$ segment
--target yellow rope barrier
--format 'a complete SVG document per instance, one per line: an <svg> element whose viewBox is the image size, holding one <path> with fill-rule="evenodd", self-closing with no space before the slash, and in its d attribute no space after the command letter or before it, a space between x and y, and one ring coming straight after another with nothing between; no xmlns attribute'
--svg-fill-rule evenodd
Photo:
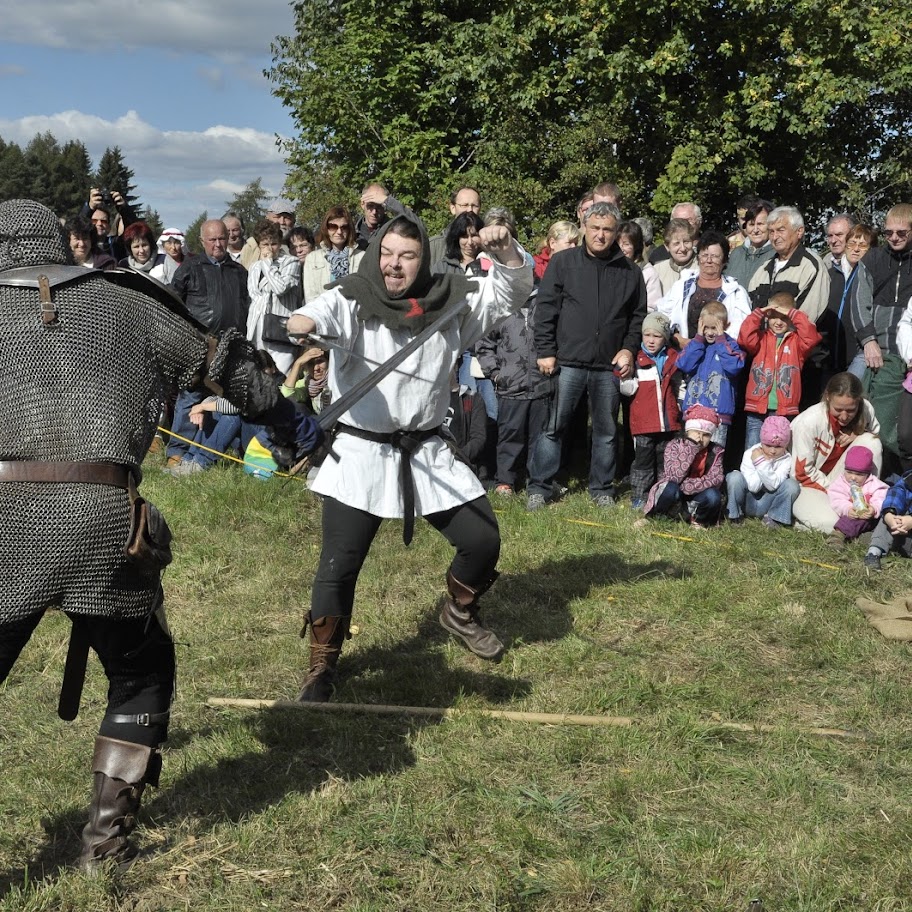
<svg viewBox="0 0 912 912"><path fill-rule="evenodd" d="M255 463L251 462L224 452L219 451L196 442L172 431L158 425L157 430L192 446L220 457L242 465L247 465L259 470L265 471L264 467ZM306 481L306 477L300 474L296 475L275 469L269 469L270 473L276 477L289 478L294 478L300 481Z"/></svg>
<svg viewBox="0 0 912 912"><path fill-rule="evenodd" d="M709 539L703 538L698 539L691 537L656 531L650 531L646 533L652 536L690 543L709 543ZM822 562L809 559L796 557L798 562L826 569L839 571L844 568ZM613 528L607 524L590 521L574 519L564 519L564 521L575 524L605 528ZM775 557L782 556L774 552L763 551L763 555L770 557Z"/></svg>

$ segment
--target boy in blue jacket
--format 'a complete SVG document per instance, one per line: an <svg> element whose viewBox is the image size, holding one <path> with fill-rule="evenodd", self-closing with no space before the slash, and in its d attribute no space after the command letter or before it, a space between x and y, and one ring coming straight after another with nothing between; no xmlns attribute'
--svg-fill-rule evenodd
<svg viewBox="0 0 912 912"><path fill-rule="evenodd" d="M682 405L682 413L697 404L713 409L719 415L719 425L711 441L724 448L727 438L727 432L736 408L736 380L744 367L745 355L735 340L726 333L729 322L726 307L721 302L711 301L702 308L699 317L697 334L686 346L677 359L677 367L686 379L686 390Z"/></svg>
<svg viewBox="0 0 912 912"><path fill-rule="evenodd" d="M912 472L907 472L898 482L891 487L885 497L881 510L881 518L873 532L869 548L864 558L864 566L869 569L881 570L881 558L894 549L908 557L912 556L912 539L908 536L912 530L912 478Z"/></svg>

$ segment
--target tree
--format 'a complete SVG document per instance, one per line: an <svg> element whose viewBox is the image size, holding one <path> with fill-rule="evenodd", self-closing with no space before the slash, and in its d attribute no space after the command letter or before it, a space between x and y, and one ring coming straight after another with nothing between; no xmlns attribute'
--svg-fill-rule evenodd
<svg viewBox="0 0 912 912"><path fill-rule="evenodd" d="M28 197L31 189L23 151L19 145L13 142L7 143L0 138L0 200Z"/></svg>
<svg viewBox="0 0 912 912"><path fill-rule="evenodd" d="M902 35L911 18L897 0L862 7L844 0L695 0L683 6L673 0L631 0L613 5L587 0L559 6L547 0L481 5L463 0L300 0L296 5L296 35L276 39L271 77L275 93L291 111L299 134L286 147L292 183L305 197L328 179L357 191L366 179L381 179L436 226L445 218L444 199L457 182L474 183L486 202L511 204L527 232L572 212L578 195L604 178L616 181L624 192L625 210L665 218L673 203L688 198L701 204L710 223L728 226L735 199L749 190L801 207L813 219L829 209L848 207L870 212L887 186L892 200L912 192L912 145L906 141L912 124L912 67Z"/></svg>
<svg viewBox="0 0 912 912"><path fill-rule="evenodd" d="M262 186L260 177L249 184L231 200L226 203L226 211L233 211L241 218L246 230L247 234L251 234L256 223L263 217L265 210L262 204L267 200L269 196Z"/></svg>
<svg viewBox="0 0 912 912"><path fill-rule="evenodd" d="M141 215L141 220L147 224L155 237L159 237L163 231L165 227L159 212L147 205Z"/></svg>
<svg viewBox="0 0 912 912"><path fill-rule="evenodd" d="M208 219L208 215L207 211L203 211L191 224L187 229L185 235L185 244L191 253L201 253L203 249L201 241L201 228L203 223Z"/></svg>
<svg viewBox="0 0 912 912"><path fill-rule="evenodd" d="M62 215L76 215L88 197L88 190L90 189L91 161L85 145L79 141L72 140L66 143L62 149L60 166L55 187L55 194L58 202L55 211Z"/></svg>
<svg viewBox="0 0 912 912"><path fill-rule="evenodd" d="M98 172L92 173L92 165L85 143L72 139L62 146L50 131L34 136L23 151L17 144L0 141L0 199L22 197L34 199L46 205L63 218L77 214L88 198L90 186L110 187L124 192L129 203L135 204L133 173L124 163L119 148L106 151L100 163Z"/></svg>
<svg viewBox="0 0 912 912"><path fill-rule="evenodd" d="M355 212L358 204L360 185L356 188L343 182L339 171L323 163L310 170L295 175L293 180L287 181L287 187L293 198L300 200L297 211L298 224L307 225L316 230L330 206L345 205Z"/></svg>
<svg viewBox="0 0 912 912"><path fill-rule="evenodd" d="M27 192L22 194L52 208L54 175L54 164L60 155L60 146L50 132L35 135L24 150L24 158L29 185Z"/></svg>
<svg viewBox="0 0 912 912"><path fill-rule="evenodd" d="M135 193L136 187L133 181L135 175L132 169L128 168L123 159L122 153L119 147L106 148L99 162L98 168L93 177L93 186L102 189L120 192L124 197L128 205L137 213L142 207L139 198Z"/></svg>
<svg viewBox="0 0 912 912"><path fill-rule="evenodd" d="M91 164L85 145L78 141L69 141L62 148L50 131L35 136L28 144L21 158L22 170L18 170L19 154L8 146L5 155L10 157L10 165L13 172L19 171L19 176L12 178L19 186L9 188L16 191L16 195L29 197L46 205L63 218L77 214L87 196Z"/></svg>

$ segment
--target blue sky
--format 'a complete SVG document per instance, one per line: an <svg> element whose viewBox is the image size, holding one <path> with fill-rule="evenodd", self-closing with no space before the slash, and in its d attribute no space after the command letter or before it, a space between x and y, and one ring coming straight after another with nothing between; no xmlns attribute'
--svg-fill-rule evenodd
<svg viewBox="0 0 912 912"><path fill-rule="evenodd" d="M0 138L25 145L37 132L51 131L60 141L83 140L95 165L106 147L118 145L132 170L141 200L159 211L166 225L184 228L203 210L220 215L228 199L258 176L269 191L278 194L285 179L285 166L274 139L294 132L290 117L273 95L261 71L272 63L270 45L276 35L292 33L293 13L288 0L223 0L218 6L193 0L118 0L35 0L4 8L0 59Z"/></svg>

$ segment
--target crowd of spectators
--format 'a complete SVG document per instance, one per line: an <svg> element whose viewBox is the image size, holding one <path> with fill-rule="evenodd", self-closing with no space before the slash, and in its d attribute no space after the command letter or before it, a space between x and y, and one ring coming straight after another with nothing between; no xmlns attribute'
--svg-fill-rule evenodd
<svg viewBox="0 0 912 912"><path fill-rule="evenodd" d="M495 497L525 491L528 510L542 510L563 496L581 450L588 458L588 492L598 508L614 509L622 497L642 517L671 516L699 528L756 517L771 529L794 525L825 533L836 550L859 538L868 546L863 561L874 570L887 550L906 551L912 521L912 272L912 204L893 205L879 229L839 212L824 227L826 247L818 252L806 245L807 226L799 209L748 195L736 202L737 226L729 235L704 226L699 206L686 200L673 207L656 246L650 219L625 217L618 186L605 181L580 198L574 220L557 219L529 257L537 284L526 304L454 365L448 430ZM286 393L310 411L319 411L332 397L332 351L298 348L275 334L275 324L357 269L373 235L390 218L410 211L376 182L363 188L359 214L342 204L330 208L315 231L296 223L296 206L278 197L250 233L235 211L202 223L200 254L188 251L182 231L170 227L156 237L115 191L107 201L94 189L82 211L65 225L75 263L92 269L129 268L171 286L195 320L211 331L238 330L254 344ZM248 425L223 400L178 390L170 423L167 470L177 477L204 471L230 446L257 452L257 475L275 470L266 429ZM518 236L512 214L502 207L484 209L478 190L463 185L450 196L450 224L431 241L432 271L484 276L490 265L479 252L478 233L485 225L502 224Z"/></svg>

